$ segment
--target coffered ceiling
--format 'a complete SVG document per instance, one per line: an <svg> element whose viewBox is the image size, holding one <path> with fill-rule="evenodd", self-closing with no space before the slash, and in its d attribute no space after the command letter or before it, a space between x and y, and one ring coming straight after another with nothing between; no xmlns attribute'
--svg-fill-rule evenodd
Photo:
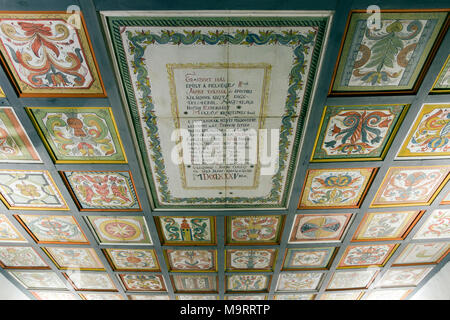
<svg viewBox="0 0 450 320"><path fill-rule="evenodd" d="M450 148L450 45L448 4L443 1L428 5L401 1L377 1L381 13L365 12L371 1L262 2L258 1L209 3L85 0L0 2L1 103L0 112L0 273L31 299L88 299L241 300L408 299L448 262L450 243Z"/></svg>

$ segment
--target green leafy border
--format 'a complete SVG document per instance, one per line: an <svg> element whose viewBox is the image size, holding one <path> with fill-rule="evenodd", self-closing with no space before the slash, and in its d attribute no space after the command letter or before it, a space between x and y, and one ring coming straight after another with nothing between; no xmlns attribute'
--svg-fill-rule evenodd
<svg viewBox="0 0 450 320"><path fill-rule="evenodd" d="M150 137L150 145L153 152L152 159L155 165L156 178L159 182L159 191L164 202L174 203L174 205L160 204L157 196L151 168L147 157L142 157L150 185L152 197L157 208L240 208L248 206L263 208L281 208L286 207L303 127L306 116L327 25L329 17L285 17L281 18L271 17L213 17L209 18L189 17L107 17L114 49L133 122L136 132L144 132L140 124L139 114L121 36L124 26L194 27L198 26L237 27L269 27L310 26L316 28L317 32L304 36L291 31L281 34L270 32L251 33L246 30L238 31L235 36L221 32L203 34L199 31L183 34L167 30L158 35L143 31L134 33L128 32L127 37L131 44L129 49L134 58L131 63L138 80L137 88L141 93L140 103L145 107L146 132ZM229 44L248 45L280 44L293 47L295 58L289 77L289 85L285 108L280 129L280 147L279 170L272 178L272 188L268 197L223 197L207 198L203 197L187 198L172 198L168 186L164 164L151 94L150 84L143 56L147 46L154 43L180 45L198 44L211 45ZM305 85L304 99L299 113L292 154L288 167L285 191L280 202L281 182L281 174L285 167L287 158L288 138L294 130L292 122L295 112L295 106L299 98L295 91ZM313 44L314 48L311 59L311 66L306 81L301 80L305 65L303 53L305 44ZM141 154L146 154L146 145L142 135L136 134ZM263 204L270 201L276 201L280 204ZM217 206L217 202L225 203ZM184 202L188 205L179 205Z"/></svg>

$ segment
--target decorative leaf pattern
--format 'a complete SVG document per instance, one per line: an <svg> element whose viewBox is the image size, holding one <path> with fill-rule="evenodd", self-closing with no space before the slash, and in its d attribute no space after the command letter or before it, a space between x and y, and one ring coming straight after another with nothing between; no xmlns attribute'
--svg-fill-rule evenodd
<svg viewBox="0 0 450 320"><path fill-rule="evenodd" d="M392 91L399 92L416 90L418 82L421 78L427 60L437 44L445 23L446 13L437 11L432 12L416 10L407 12L383 12L379 20L380 24L375 28L369 28L367 23L371 14L359 12L352 12L333 83L333 92L352 92L379 93Z"/></svg>
<svg viewBox="0 0 450 320"><path fill-rule="evenodd" d="M339 106L333 107L327 106L324 111L323 121L319 130L313 157L313 161L322 161L326 159L364 159L381 158L384 154L390 143L390 138L394 130L399 125L399 121L406 106L397 105L398 106Z"/></svg>
<svg viewBox="0 0 450 320"><path fill-rule="evenodd" d="M15 12L11 13L5 12L0 15L0 39L2 55L12 74L13 79L17 84L21 93L26 94L74 95L87 94L94 96L104 96L104 92L99 74L97 69L84 26L76 28L70 24L71 14L63 12Z"/></svg>

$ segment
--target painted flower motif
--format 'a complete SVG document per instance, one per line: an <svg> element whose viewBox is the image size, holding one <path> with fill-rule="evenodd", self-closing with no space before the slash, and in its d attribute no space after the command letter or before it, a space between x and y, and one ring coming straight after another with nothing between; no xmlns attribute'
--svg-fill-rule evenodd
<svg viewBox="0 0 450 320"><path fill-rule="evenodd" d="M73 32L70 26L63 23L52 24L51 22L44 23L40 23L20 21L16 23L11 20L2 24L1 29L3 39L9 42L14 41L14 48L8 46L10 57L20 67L22 74L22 80L32 87L37 88L66 87L87 87L92 83L93 79L82 51L71 37Z"/></svg>
<svg viewBox="0 0 450 320"><path fill-rule="evenodd" d="M325 142L325 146L342 154L362 154L367 153L378 143L382 140L382 131L378 128L387 128L392 120L392 115L380 111L370 112L360 112L351 111L340 114L341 117L345 117L342 122L343 127L338 127L335 123L331 133L335 140Z"/></svg>
<svg viewBox="0 0 450 320"><path fill-rule="evenodd" d="M232 220L232 235L234 240L241 241L254 241L271 240L276 236L277 228L279 221L278 217L238 217Z"/></svg>
<svg viewBox="0 0 450 320"><path fill-rule="evenodd" d="M395 195L395 200L398 201L407 201L407 200L420 198L426 196L430 191L427 187L430 183L430 181L435 181L440 178L439 172L429 172L431 173L417 171L409 173L407 172L402 172L395 176L390 180L391 184L391 188L387 188L383 195L387 197Z"/></svg>
<svg viewBox="0 0 450 320"><path fill-rule="evenodd" d="M402 70L391 72L395 65L398 65L405 68L408 64L407 56L410 51L414 51L417 45L416 43L408 44L408 40L415 38L419 34L423 27L421 22L417 20L411 21L406 27L407 31L405 33L403 23L397 20L388 25L383 32L372 31L371 29L367 28L364 36L375 43L369 48L369 43L361 44L360 49L361 55L361 59L355 61L353 75L360 78L360 81L374 85L384 82L389 82L391 78L396 78L400 77ZM369 71L360 72L361 67Z"/></svg>
<svg viewBox="0 0 450 320"><path fill-rule="evenodd" d="M54 52L57 57L59 56L59 51L57 47L47 40L47 36L52 36L51 28L43 24L23 22L18 22L19 26L25 31L25 35L33 39L31 46L32 50L37 57L40 57L39 52L42 45L48 48Z"/></svg>
<svg viewBox="0 0 450 320"><path fill-rule="evenodd" d="M107 224L105 228L105 231L109 234L114 235L115 237L126 238L124 239L133 237L136 233L137 231L127 224L119 222L112 222L108 224Z"/></svg>
<svg viewBox="0 0 450 320"><path fill-rule="evenodd" d="M229 290L236 291L260 291L265 289L267 285L268 278L263 275L234 275L229 278Z"/></svg>
<svg viewBox="0 0 450 320"><path fill-rule="evenodd" d="M382 258L385 257L388 252L388 248L382 247L368 246L370 247L361 247L355 248L351 250L346 258L345 263L349 265L354 265L375 264L381 262Z"/></svg>
<svg viewBox="0 0 450 320"><path fill-rule="evenodd" d="M316 178L316 182L317 181L323 186L329 188L345 188L352 185L353 184L360 179L359 178L359 177L355 179L352 179L352 177L348 175L342 175L340 174L336 176L330 176L325 179Z"/></svg>
<svg viewBox="0 0 450 320"><path fill-rule="evenodd" d="M316 289L323 275L319 273L282 273L280 276L277 288L278 291L293 291L312 290Z"/></svg>
<svg viewBox="0 0 450 320"><path fill-rule="evenodd" d="M168 257L169 259L169 263L174 270L210 270L214 269L214 254L212 251L202 250L167 250Z"/></svg>
<svg viewBox="0 0 450 320"><path fill-rule="evenodd" d="M367 234L373 237L379 238L386 237L394 233L397 228L397 224L402 220L400 216L394 213L385 216L378 220L376 224L370 225L369 226L366 231Z"/></svg>
<svg viewBox="0 0 450 320"><path fill-rule="evenodd" d="M139 269L149 271L153 271L159 269L154 250L148 249L106 249L105 253L107 253L115 269L120 270L128 270Z"/></svg>
<svg viewBox="0 0 450 320"><path fill-rule="evenodd" d="M449 149L450 131L450 112L445 112L441 109L438 109L437 111L429 116L427 120L422 123L411 139L411 143L415 149L419 147L421 152L445 152Z"/></svg>
<svg viewBox="0 0 450 320"><path fill-rule="evenodd" d="M414 239L422 239L445 238L450 238L450 210L442 209L438 209L433 212L425 222L422 226L420 230L418 231L414 237Z"/></svg>
<svg viewBox="0 0 450 320"><path fill-rule="evenodd" d="M127 286L130 290L147 291L160 291L165 289L162 283L162 279L158 276L150 275L138 275L129 274L125 275L122 275L122 279Z"/></svg>
<svg viewBox="0 0 450 320"><path fill-rule="evenodd" d="M142 259L139 258L133 255L126 257L126 261L132 264L136 264L140 262L141 262Z"/></svg>
<svg viewBox="0 0 450 320"><path fill-rule="evenodd" d="M250 251L245 251L235 252L234 254L235 258L231 261L237 264L245 265L249 269L255 268L255 266L260 264L269 263L270 261L270 253L266 252L249 250Z"/></svg>
<svg viewBox="0 0 450 320"><path fill-rule="evenodd" d="M359 187L361 177L353 177L349 175L345 174L339 174L335 175L331 175L323 179L318 177L314 178L314 182L322 187L311 188L311 195L313 199L310 200L314 203L320 204L329 203L344 203L348 201L352 198L356 196L356 191Z"/></svg>
<svg viewBox="0 0 450 320"><path fill-rule="evenodd" d="M316 265L321 262L322 258L321 256L317 254L311 253L305 252L307 253L300 253L295 256L293 260L293 264L298 265Z"/></svg>
<svg viewBox="0 0 450 320"><path fill-rule="evenodd" d="M17 187L20 191L21 194L28 197L39 198L40 196L40 194L37 189L36 186L30 184L26 184L24 183L22 184L18 184Z"/></svg>
<svg viewBox="0 0 450 320"><path fill-rule="evenodd" d="M125 181L116 177L105 174L101 175L89 175L88 174L75 176L72 182L80 184L75 188L82 195L85 202L89 203L93 203L93 205L105 205L105 204L118 202L121 206L129 203L132 201L129 197L129 191Z"/></svg>

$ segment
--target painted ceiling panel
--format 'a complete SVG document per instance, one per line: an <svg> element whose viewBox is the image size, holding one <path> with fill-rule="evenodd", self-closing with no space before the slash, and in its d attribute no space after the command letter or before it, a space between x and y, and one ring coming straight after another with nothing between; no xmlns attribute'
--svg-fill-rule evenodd
<svg viewBox="0 0 450 320"><path fill-rule="evenodd" d="M0 189L1 199L7 208L17 210L21 209L24 210L69 210L66 203L49 172L46 170L0 170Z"/></svg>
<svg viewBox="0 0 450 320"><path fill-rule="evenodd" d="M345 161L368 160L382 160L387 151L408 106L395 105L393 106L327 106L324 111L322 123L317 135L315 150L311 161Z"/></svg>
<svg viewBox="0 0 450 320"><path fill-rule="evenodd" d="M106 257L110 263L113 270L118 271L160 271L160 269L156 256L154 249L119 249L109 248L103 250Z"/></svg>
<svg viewBox="0 0 450 320"><path fill-rule="evenodd" d="M80 25L76 27L69 22L70 13L61 12L57 13L53 12L38 13L34 12L16 12L12 13L2 12L0 19L1 28L0 37L0 50L9 74L20 96L105 96L104 89L91 47L82 16L80 14Z"/></svg>
<svg viewBox="0 0 450 320"><path fill-rule="evenodd" d="M225 251L226 271L230 272L237 271L273 271L274 267L275 259L278 253L276 249L229 249Z"/></svg>
<svg viewBox="0 0 450 320"><path fill-rule="evenodd" d="M0 86L5 95L0 97L0 273L33 300L348 300L409 299L450 260L450 198L448 56L450 50L449 9L416 9L404 4L393 10L382 10L379 28L368 27L366 9L343 3L317 4L317 11L275 11L230 11L111 11L104 1L86 0L81 2L80 24L74 23L60 3L57 12L23 11L18 2L0 14ZM132 0L121 8L134 8Z"/></svg>
<svg viewBox="0 0 450 320"><path fill-rule="evenodd" d="M449 122L449 117L450 109L448 104L435 104L431 105L424 105L421 110L403 145L398 154L398 159L407 159L412 157L423 158L444 157L449 155L447 141L447 133Z"/></svg>
<svg viewBox="0 0 450 320"><path fill-rule="evenodd" d="M448 12L432 11L402 12L392 10L383 12L379 24L375 30L368 28L368 19L371 13L361 12L352 12L348 26L347 31L335 77L332 92L366 92L370 93L388 91L413 91L418 82L421 70L426 63L433 46L438 44L439 35Z"/></svg>
<svg viewBox="0 0 450 320"><path fill-rule="evenodd" d="M23 127L16 115L13 108L9 107L2 107L0 110L0 126L2 134L2 146L0 150L0 162L11 162L15 163L24 162L41 162L40 158Z"/></svg>
<svg viewBox="0 0 450 320"><path fill-rule="evenodd" d="M50 244L60 243L71 244L85 244L89 243L74 216L36 215L25 215L23 214L15 216L17 219L37 243Z"/></svg>
<svg viewBox="0 0 450 320"><path fill-rule="evenodd" d="M449 92L450 88L450 57L449 55L445 64L439 74L432 89L432 92Z"/></svg>
<svg viewBox="0 0 450 320"><path fill-rule="evenodd" d="M99 244L152 244L152 240L149 235L144 219L140 216L127 216L123 217L119 216L88 216L86 219L95 235Z"/></svg>
<svg viewBox="0 0 450 320"><path fill-rule="evenodd" d="M73 270L104 270L103 264L99 259L94 249L90 248L69 248L45 247L43 249L53 261L58 268L64 270L70 269Z"/></svg>
<svg viewBox="0 0 450 320"><path fill-rule="evenodd" d="M37 130L55 163L66 163L83 162L92 163L96 162L113 163L126 163L126 158L123 151L122 144L115 125L115 121L110 108L75 108L71 107L57 108L47 108L40 107L36 108L26 108L35 124Z"/></svg>
<svg viewBox="0 0 450 320"><path fill-rule="evenodd" d="M363 200L364 196L377 168L364 168L342 169L325 169L309 170L303 189L301 199L299 205L299 209L340 208L358 208Z"/></svg>
<svg viewBox="0 0 450 320"><path fill-rule="evenodd" d="M107 21L127 99L133 125L149 182L154 208L222 208L281 208L286 206L291 187L293 171L304 130L303 124L309 110L312 85L318 71L321 49L326 39L328 15L309 14L305 12L280 19L269 16L166 17L108 16ZM279 155L276 167L270 170L262 165L262 161L247 164L239 162L228 150L234 150L234 138L229 132L255 131L268 130L272 132L279 129ZM170 160L178 141L188 138L176 136L176 130L186 130L194 141L192 145L179 151L187 161L178 165ZM213 130L222 132L222 138L213 141L222 151L216 151L214 161L205 160L208 151L206 143L196 139L207 139L202 131ZM247 148L251 154L256 151L250 148L254 141ZM264 156L259 149L258 157Z"/></svg>
<svg viewBox="0 0 450 320"><path fill-rule="evenodd" d="M23 268L25 269L30 268L41 269L45 269L49 268L46 264L33 248L29 247L15 247L0 247L0 266L5 269L19 269Z"/></svg>

